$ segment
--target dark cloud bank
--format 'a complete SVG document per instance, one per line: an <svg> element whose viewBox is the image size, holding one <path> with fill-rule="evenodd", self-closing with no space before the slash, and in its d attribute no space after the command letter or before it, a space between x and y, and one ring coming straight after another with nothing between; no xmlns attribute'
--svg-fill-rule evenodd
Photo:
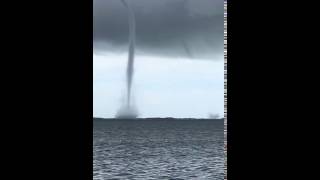
<svg viewBox="0 0 320 180"><path fill-rule="evenodd" d="M136 45L137 55L142 54L175 57L187 57L193 59L202 59L215 60L218 58L221 60L223 56L223 0L127 0L134 10L136 19ZM93 13L93 29L94 49L96 53L105 51L122 52L127 52L128 48L128 17L127 10L123 5L120 0L93 0L94 6Z"/></svg>

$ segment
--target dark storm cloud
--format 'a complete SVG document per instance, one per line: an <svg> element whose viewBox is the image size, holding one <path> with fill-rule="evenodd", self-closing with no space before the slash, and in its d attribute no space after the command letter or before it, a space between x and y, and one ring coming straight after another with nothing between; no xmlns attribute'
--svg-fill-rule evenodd
<svg viewBox="0 0 320 180"><path fill-rule="evenodd" d="M206 59L214 59L222 57L223 53L223 0L127 0L134 10L136 18L136 46L137 54L141 53L150 55L154 55L176 57L182 57ZM93 35L95 52L103 51L126 52L128 44L128 17L127 10L119 0L93 0L94 4L93 15Z"/></svg>

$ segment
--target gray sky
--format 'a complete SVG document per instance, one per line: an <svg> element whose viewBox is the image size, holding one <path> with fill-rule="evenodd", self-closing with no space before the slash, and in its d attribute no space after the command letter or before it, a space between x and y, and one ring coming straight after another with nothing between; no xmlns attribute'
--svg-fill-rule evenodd
<svg viewBox="0 0 320 180"><path fill-rule="evenodd" d="M158 116L163 117L171 116L176 117L207 117L209 113L218 113L223 116L223 6L223 0L127 0L134 9L136 17L136 43L135 70L133 87L135 103L142 117ZM94 116L105 117L113 117L123 101L123 96L125 89L125 75L128 46L128 20L126 8L121 4L120 0L93 0L94 4L93 34L94 46L94 79L93 83L94 93Z"/></svg>
<svg viewBox="0 0 320 180"><path fill-rule="evenodd" d="M189 56L187 57L197 59L197 58L214 60L217 55L223 53L223 0L128 0L135 12L137 33L137 50L139 54L157 55L175 57ZM128 39L128 27L127 12L119 0L94 0L94 8L93 31L94 47L96 51L126 51Z"/></svg>

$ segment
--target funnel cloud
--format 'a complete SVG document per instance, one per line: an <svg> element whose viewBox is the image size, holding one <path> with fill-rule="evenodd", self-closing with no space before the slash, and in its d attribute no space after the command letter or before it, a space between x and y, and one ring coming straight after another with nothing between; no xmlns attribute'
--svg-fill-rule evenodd
<svg viewBox="0 0 320 180"><path fill-rule="evenodd" d="M130 100L131 98L131 91L133 76L134 70L135 40L135 17L134 12L131 7L125 0L121 0L121 1L128 11L129 34L129 46L128 53L127 74L127 98L126 105L125 107L120 109L116 117L127 118L136 118L137 114L136 110L134 110Z"/></svg>

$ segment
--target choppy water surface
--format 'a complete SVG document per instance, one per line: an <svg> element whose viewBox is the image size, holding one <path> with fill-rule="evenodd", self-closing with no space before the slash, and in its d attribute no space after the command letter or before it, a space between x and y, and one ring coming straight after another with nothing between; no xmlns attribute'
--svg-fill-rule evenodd
<svg viewBox="0 0 320 180"><path fill-rule="evenodd" d="M93 141L93 180L118 179L132 180L137 179L141 180L158 179L162 180L169 179L181 179L212 180L210 179L222 180L224 175L223 134L223 120L94 120Z"/></svg>

